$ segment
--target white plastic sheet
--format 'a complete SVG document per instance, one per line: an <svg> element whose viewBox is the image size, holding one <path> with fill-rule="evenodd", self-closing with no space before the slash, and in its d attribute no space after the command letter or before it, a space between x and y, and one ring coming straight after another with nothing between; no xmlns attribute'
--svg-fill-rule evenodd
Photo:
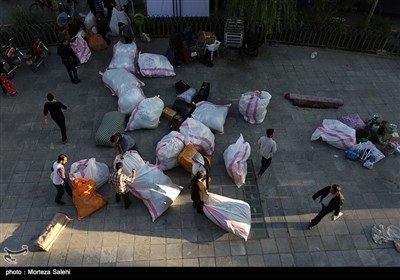
<svg viewBox="0 0 400 280"><path fill-rule="evenodd" d="M130 25L131 23L131 22L128 16L124 11L120 11L115 8L113 8L109 26L113 35L115 36L119 36L119 31L118 22L121 22L127 25Z"/></svg>
<svg viewBox="0 0 400 280"><path fill-rule="evenodd" d="M91 179L96 182L96 188L100 187L107 182L110 174L108 166L105 163L97 162L95 158L91 158L89 159L83 159L73 163L71 167L69 176L72 178L82 178Z"/></svg>
<svg viewBox="0 0 400 280"><path fill-rule="evenodd" d="M138 198L141 199L148 209L153 222L163 213L166 211L179 195L183 187L173 183L169 177L162 172L159 168L154 165L146 164L136 171L136 180L132 183L127 184L128 189Z"/></svg>

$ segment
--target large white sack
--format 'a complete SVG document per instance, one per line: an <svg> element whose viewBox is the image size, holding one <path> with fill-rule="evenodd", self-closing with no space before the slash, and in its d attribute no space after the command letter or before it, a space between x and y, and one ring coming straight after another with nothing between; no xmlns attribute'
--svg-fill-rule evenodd
<svg viewBox="0 0 400 280"><path fill-rule="evenodd" d="M145 53L140 53L138 61L139 70L143 77L164 77L175 76L174 68L169 61L165 56L159 54Z"/></svg>
<svg viewBox="0 0 400 280"><path fill-rule="evenodd" d="M85 18L84 21L85 30L88 32L92 30L92 28L96 26L96 19L92 12L90 10L89 12Z"/></svg>
<svg viewBox="0 0 400 280"><path fill-rule="evenodd" d="M132 169L139 170L142 166L146 165L146 163L138 153L136 150L127 150L124 155L124 159L121 160L120 155L116 155L113 164L113 170L117 170L115 168L115 164L119 162L123 162L123 170L122 172L126 175L131 175L131 173Z"/></svg>
<svg viewBox="0 0 400 280"><path fill-rule="evenodd" d="M71 47L73 50L80 63L86 63L89 59L92 53L85 39L83 39L82 34L83 31L79 31L81 32L78 32L74 40L70 43Z"/></svg>
<svg viewBox="0 0 400 280"><path fill-rule="evenodd" d="M145 84L140 80L133 74L123 68L117 68L113 69L109 69L102 73L102 80L106 87L110 89L114 96L118 94L119 87L120 88L124 86L129 88L132 87L143 87Z"/></svg>
<svg viewBox="0 0 400 280"><path fill-rule="evenodd" d="M318 127L314 132L311 137L311 141L317 140L320 136L322 140L335 147L344 150L351 150L352 146L356 144L356 131L352 128L346 125L338 120L332 119L324 119L321 126Z"/></svg>
<svg viewBox="0 0 400 280"><path fill-rule="evenodd" d="M207 101L201 101L196 104L196 110L192 113L191 117L199 121L215 132L222 134L224 133L224 126L227 114L231 104L221 105L217 105Z"/></svg>
<svg viewBox="0 0 400 280"><path fill-rule="evenodd" d="M370 155L364 160L368 160L373 163L376 163L385 158L385 156L372 142L368 141L366 142L361 142L353 146L352 146L351 150L359 152L361 155L366 151L364 150L368 150L370 151Z"/></svg>
<svg viewBox="0 0 400 280"><path fill-rule="evenodd" d="M195 147L197 151L208 155L212 155L214 151L215 147L215 137L209 128L199 121L192 118L187 118L182 124L179 129L180 133L182 133L185 137L185 145L188 145L190 142Z"/></svg>
<svg viewBox="0 0 400 280"><path fill-rule="evenodd" d="M203 210L205 214L210 220L223 229L245 239L246 242L250 233L251 225L251 213L249 204L241 200L234 199L212 193L208 193L208 198L203 207Z"/></svg>
<svg viewBox="0 0 400 280"><path fill-rule="evenodd" d="M137 87L129 87L125 85L124 85L119 88L118 93L118 111L124 114L130 115L133 111L145 98L144 94L141 88Z"/></svg>
<svg viewBox="0 0 400 280"><path fill-rule="evenodd" d="M121 11L118 10L114 7L112 11L109 27L110 27L112 35L117 36L119 36L119 31L118 22L121 22L127 25L130 25L131 23L131 22L128 16L123 10Z"/></svg>
<svg viewBox="0 0 400 280"><path fill-rule="evenodd" d="M73 163L71 166L69 174L70 178L82 178L91 179L96 182L96 188L98 188L108 181L108 178L110 174L108 166L105 163L97 162L95 158L88 159L83 159Z"/></svg>
<svg viewBox="0 0 400 280"><path fill-rule="evenodd" d="M223 156L225 164L226 169L229 175L237 186L238 187L242 186L245 182L247 174L247 160L251 153L251 148L249 143L244 140L244 139L241 133L235 144L229 145L227 149L224 151Z"/></svg>
<svg viewBox="0 0 400 280"><path fill-rule="evenodd" d="M267 91L253 91L247 92L242 94L239 103L239 112L243 115L245 120L251 124L259 124L263 122L265 118L267 111L267 107L272 97Z"/></svg>
<svg viewBox="0 0 400 280"><path fill-rule="evenodd" d="M157 128L159 124L159 120L163 110L164 106L164 102L157 96L150 98L146 98L140 102L136 108L132 112L125 130L127 131L131 131L144 128L148 129L152 129Z"/></svg>
<svg viewBox="0 0 400 280"><path fill-rule="evenodd" d="M120 41L119 41L114 45L113 50L113 56L111 61L108 67L108 69L119 68L123 68L132 73L136 73L137 71L137 66L136 68L138 50L136 45L134 42L127 44L125 44Z"/></svg>
<svg viewBox="0 0 400 280"><path fill-rule="evenodd" d="M185 146L184 139L184 135L176 131L172 131L166 135L157 143L156 152L156 165L162 170L168 170L173 168L179 165L178 158L179 155Z"/></svg>
<svg viewBox="0 0 400 280"><path fill-rule="evenodd" d="M178 196L183 188L184 187L174 184L170 178L162 172L159 168L154 165L145 165L136 171L136 180L132 183L128 183L127 188L138 198L142 200L148 209L153 222L163 213L165 212Z"/></svg>

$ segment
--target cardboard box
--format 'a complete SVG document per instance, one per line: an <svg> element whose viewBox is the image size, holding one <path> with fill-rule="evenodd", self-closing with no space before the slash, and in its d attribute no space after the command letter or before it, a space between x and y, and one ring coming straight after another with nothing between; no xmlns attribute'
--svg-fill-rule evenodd
<svg viewBox="0 0 400 280"><path fill-rule="evenodd" d="M164 117L168 120L171 121L173 118L177 113L176 111L168 107L166 107L163 109L162 116Z"/></svg>
<svg viewBox="0 0 400 280"><path fill-rule="evenodd" d="M197 45L200 46L205 46L206 44L210 44L214 43L217 38L213 32L199 31L197 35Z"/></svg>

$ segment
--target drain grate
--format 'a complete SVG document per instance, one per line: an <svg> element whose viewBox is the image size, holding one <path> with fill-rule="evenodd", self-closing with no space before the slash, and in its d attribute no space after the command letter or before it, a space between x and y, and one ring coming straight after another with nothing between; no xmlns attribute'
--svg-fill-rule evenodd
<svg viewBox="0 0 400 280"><path fill-rule="evenodd" d="M247 172L246 183L240 187L242 188L244 199L250 206L251 212L251 228L250 239L268 238L269 237L264 219L264 215L262 207L261 200L256 178L256 172L255 172L253 163L250 159L247 163Z"/></svg>

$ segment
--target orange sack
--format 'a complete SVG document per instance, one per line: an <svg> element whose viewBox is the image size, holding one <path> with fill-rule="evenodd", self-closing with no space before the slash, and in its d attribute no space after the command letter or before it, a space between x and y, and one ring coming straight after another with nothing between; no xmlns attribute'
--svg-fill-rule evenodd
<svg viewBox="0 0 400 280"><path fill-rule="evenodd" d="M73 202L78 212L78 221L90 215L94 212L106 205L109 201L104 197L96 192L96 183L94 180L83 178L77 178L74 180L73 197Z"/></svg>
<svg viewBox="0 0 400 280"><path fill-rule="evenodd" d="M184 168L187 172L192 173L192 168L193 162L192 157L198 152L192 144L187 144L189 145L186 145L182 152L179 154L178 159L179 164ZM210 168L211 166L211 157L203 155L203 157L208 161Z"/></svg>

